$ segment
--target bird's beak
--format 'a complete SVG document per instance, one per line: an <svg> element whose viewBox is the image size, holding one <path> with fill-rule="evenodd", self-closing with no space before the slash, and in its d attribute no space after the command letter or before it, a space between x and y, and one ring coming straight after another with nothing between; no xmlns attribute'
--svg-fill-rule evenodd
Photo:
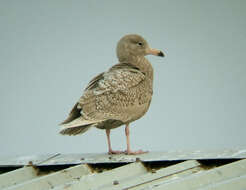
<svg viewBox="0 0 246 190"><path fill-rule="evenodd" d="M149 54L163 57L165 56L163 52L159 50L150 48L147 50L147 54Z"/></svg>

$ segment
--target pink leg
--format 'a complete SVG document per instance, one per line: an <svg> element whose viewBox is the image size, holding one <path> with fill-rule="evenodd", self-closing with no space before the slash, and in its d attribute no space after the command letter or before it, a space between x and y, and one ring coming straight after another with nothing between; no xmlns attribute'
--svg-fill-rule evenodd
<svg viewBox="0 0 246 190"><path fill-rule="evenodd" d="M129 155L135 155L140 154L147 153L147 151L137 150L139 151L131 151L130 146L130 135L129 124L126 124L125 131L126 138L127 144L127 149L125 153Z"/></svg>
<svg viewBox="0 0 246 190"><path fill-rule="evenodd" d="M122 151L113 151L111 146L110 135L110 129L106 129L107 140L108 144L108 154L120 154L124 152Z"/></svg>

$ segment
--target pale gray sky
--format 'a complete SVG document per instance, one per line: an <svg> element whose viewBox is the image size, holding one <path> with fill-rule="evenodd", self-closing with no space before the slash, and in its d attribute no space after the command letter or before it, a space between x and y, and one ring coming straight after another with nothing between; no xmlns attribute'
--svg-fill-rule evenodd
<svg viewBox="0 0 246 190"><path fill-rule="evenodd" d="M132 148L154 151L235 148L246 148L246 97L246 64L245 60L246 44L246 0L231 0L212 1L193 0L181 1L177 0L141 1L96 1L56 0L50 1L12 0L0 0L0 84L1 88L0 109L1 130L0 135L0 155L55 153L73 153L106 152L107 148L105 132L103 130L93 129L82 135L74 137L58 135L59 128L58 123L65 119L73 105L81 95L83 90L92 77L117 63L115 52L116 43L125 34L136 33L145 37L151 46L163 50L167 56L163 58L147 56L155 68L154 93L152 104L146 116L131 124L131 136ZM112 131L112 144L114 149L125 149L125 143L124 126Z"/></svg>

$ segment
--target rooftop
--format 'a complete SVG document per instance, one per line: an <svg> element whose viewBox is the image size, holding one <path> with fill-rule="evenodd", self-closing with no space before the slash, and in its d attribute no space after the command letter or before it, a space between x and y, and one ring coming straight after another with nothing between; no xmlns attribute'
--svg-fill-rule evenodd
<svg viewBox="0 0 246 190"><path fill-rule="evenodd" d="M237 150L205 151L180 151L158 152L151 152L146 154L134 156L130 155L108 155L104 153L100 154L56 154L29 156L10 157L0 158L0 189L9 190L44 190L53 189L57 190L64 189L68 190L87 189L104 190L108 189L113 190L128 189L141 190L152 189L156 190L169 189L178 190L176 189L189 190L193 189L200 190L239 190L246 189L246 149L239 149Z"/></svg>

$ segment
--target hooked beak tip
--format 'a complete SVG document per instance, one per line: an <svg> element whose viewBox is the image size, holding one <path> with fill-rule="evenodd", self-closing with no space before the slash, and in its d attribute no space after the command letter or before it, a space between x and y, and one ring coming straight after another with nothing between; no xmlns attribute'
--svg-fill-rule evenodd
<svg viewBox="0 0 246 190"><path fill-rule="evenodd" d="M164 57L165 56L163 52L159 50L150 48L151 49L147 50L147 54L149 54L157 56Z"/></svg>
<svg viewBox="0 0 246 190"><path fill-rule="evenodd" d="M158 56L163 57L165 56L163 52L161 50L158 54Z"/></svg>

